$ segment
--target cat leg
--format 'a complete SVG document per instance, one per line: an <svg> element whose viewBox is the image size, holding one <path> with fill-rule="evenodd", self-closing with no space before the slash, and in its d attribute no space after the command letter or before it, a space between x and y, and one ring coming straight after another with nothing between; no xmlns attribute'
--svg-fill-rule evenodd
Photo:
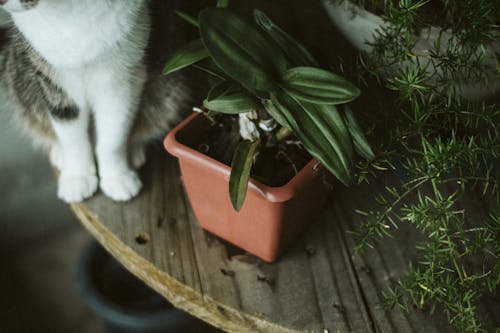
<svg viewBox="0 0 500 333"><path fill-rule="evenodd" d="M80 202L87 198L91 197L96 191L98 187L98 180L88 131L90 114L87 110L78 110L74 106L72 109L56 110L51 110L51 119L54 130L58 139L57 148L59 151L58 161L60 172L58 183L58 197L67 202Z"/></svg>
<svg viewBox="0 0 500 333"><path fill-rule="evenodd" d="M128 137L135 117L138 101L142 88L141 79L122 77L118 74L106 75L101 74L97 80L91 84L91 98L93 105L96 132L97 136L96 153L99 171L101 189L106 195L116 201L127 201L138 194L142 186L141 182L135 170L131 168L128 159Z"/></svg>
<svg viewBox="0 0 500 333"><path fill-rule="evenodd" d="M127 139L130 128L131 117L126 112L128 106L122 105L120 101L113 100L113 96L109 96L109 100L105 104L110 106L103 110L98 107L94 110L97 135L96 153L98 162L100 179L100 187L105 194L116 201L126 201L137 195L141 188L142 184L136 172L129 166L128 159Z"/></svg>

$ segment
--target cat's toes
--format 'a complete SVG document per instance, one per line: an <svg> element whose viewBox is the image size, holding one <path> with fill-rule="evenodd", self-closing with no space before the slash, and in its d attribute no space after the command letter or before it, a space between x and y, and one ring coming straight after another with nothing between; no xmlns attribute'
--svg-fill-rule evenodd
<svg viewBox="0 0 500 333"><path fill-rule="evenodd" d="M142 145L132 148L132 149L130 153L130 163L134 169L138 169L142 167L146 162L146 156L145 147Z"/></svg>
<svg viewBox="0 0 500 333"><path fill-rule="evenodd" d="M79 175L66 175L62 173L59 178L58 183L58 197L63 200L69 203L74 202L80 202L90 197L97 191L98 187L98 179L95 174Z"/></svg>
<svg viewBox="0 0 500 333"><path fill-rule="evenodd" d="M142 187L142 183L139 178L136 172L130 170L126 170L120 173L100 178L100 186L103 192L109 197L115 201L125 201L129 200L138 194Z"/></svg>
<svg viewBox="0 0 500 333"><path fill-rule="evenodd" d="M50 162L54 167L60 170L61 170L62 164L62 153L61 149L57 144L53 144L50 149L50 155L49 153Z"/></svg>

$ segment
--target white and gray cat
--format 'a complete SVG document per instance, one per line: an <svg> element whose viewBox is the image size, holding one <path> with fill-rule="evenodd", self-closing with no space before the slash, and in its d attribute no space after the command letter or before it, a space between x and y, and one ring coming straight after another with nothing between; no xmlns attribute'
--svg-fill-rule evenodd
<svg viewBox="0 0 500 333"><path fill-rule="evenodd" d="M153 37L152 30L162 41L163 45L157 46L167 49L175 38L175 29L160 29L158 24L152 21L151 7L154 0L0 0L0 5L10 13L14 22L0 67L3 82L8 90L16 116L35 140L49 150L51 162L60 170L58 185L58 196L68 202L79 202L93 195L99 187L108 196L117 201L129 200L139 192L142 185L136 171L145 161L144 145L153 137L160 137L192 106L193 88L185 74L162 78L160 66L147 66L147 50L151 50L151 43L159 43ZM174 1L158 0L160 10L173 12L166 4Z"/></svg>

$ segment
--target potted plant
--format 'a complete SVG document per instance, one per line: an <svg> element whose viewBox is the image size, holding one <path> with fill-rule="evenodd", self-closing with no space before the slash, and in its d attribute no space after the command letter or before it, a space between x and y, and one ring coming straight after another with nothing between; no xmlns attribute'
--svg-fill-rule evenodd
<svg viewBox="0 0 500 333"><path fill-rule="evenodd" d="M442 54L450 53L450 59L455 49L460 48L463 43L457 32L468 24L467 20L451 22L447 19L453 16L453 12L477 12L479 17L485 18L482 24L498 25L500 22L489 22L487 17L499 11L500 7L493 2L482 1L476 5L465 2L454 4L454 2L445 5L425 0L415 1L378 1L356 0L322 0L325 9L331 20L343 35L360 51L370 52L380 47L380 35L391 36L394 42L397 33L403 35L402 31L408 31L412 34L407 37L413 57L409 58L402 62L394 64L385 77L394 76L398 69L408 66L409 62L414 63L419 61L430 74L439 72L436 77L443 73L442 66L432 60L434 50ZM459 81L459 93L469 99L490 98L500 91L500 79L498 75L498 61L496 53L500 52L500 36L497 32L488 48L482 50L476 49L476 54L470 53L469 58L481 56L485 66L484 74L488 77L488 83L478 82L471 76ZM401 30L400 24L412 24L417 29ZM441 83L437 77L432 83L438 85ZM425 11L434 13L435 17L428 15ZM476 38L484 37L478 32ZM401 16L406 13L407 19ZM389 45L388 51L392 50ZM427 24L426 20L432 24ZM395 45L391 46L395 50Z"/></svg>
<svg viewBox="0 0 500 333"><path fill-rule="evenodd" d="M358 30L358 35L351 34L348 38L367 52L360 54L359 68L360 78L379 82L391 91L391 97L387 104L379 105L372 119L375 133L384 134L377 137L377 159L370 162L357 174L378 177L384 169L398 174L398 181L374 194L375 202L367 209L358 209L362 221L352 232L357 250L369 249L390 236L407 237L399 230L407 226L416 233L415 254L406 272L394 278L380 295L386 308L398 307L408 312L416 308L426 311L444 313L451 325L461 332L491 332L494 322L481 309L483 300L497 298L500 279L500 110L497 96L491 96L499 82L500 2L487 0L430 1L426 0L353 0L347 1L323 0L331 16L344 32ZM481 94L469 94L471 86L481 87ZM375 18L361 7L380 15Z"/></svg>
<svg viewBox="0 0 500 333"><path fill-rule="evenodd" d="M269 262L274 261L279 253L319 212L328 192L322 174L326 170L346 186L351 183L356 152L364 158L372 159L373 153L351 111L345 107L340 111L336 106L353 101L361 92L351 82L329 71L319 68L317 62L307 50L260 11L255 11L253 22L225 8L227 4L220 0L218 8L205 8L196 19L183 13L179 14L199 29L201 38L190 43L176 52L165 65L165 75L191 65L208 73L212 79L213 86L203 104L208 111L201 115L192 115L171 132L165 140L166 149L179 159L184 184L195 215L203 228L250 252ZM264 184L256 175L250 178L252 166L270 164L268 150L277 147L289 161L289 147L298 147L300 155L306 152L314 158L300 165L292 160L291 165L297 170L282 184ZM221 162L222 156L209 157L196 149L211 123L219 127L225 122L239 125L237 139L229 139L234 145L229 144L222 149L235 152L229 167ZM209 146L218 144L210 141ZM274 170L274 175L282 172Z"/></svg>

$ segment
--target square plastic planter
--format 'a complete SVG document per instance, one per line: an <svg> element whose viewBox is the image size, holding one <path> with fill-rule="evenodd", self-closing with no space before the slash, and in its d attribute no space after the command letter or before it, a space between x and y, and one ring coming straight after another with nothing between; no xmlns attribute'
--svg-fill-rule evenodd
<svg viewBox="0 0 500 333"><path fill-rule="evenodd" d="M249 181L247 197L241 210L236 213L231 204L229 194L229 185L230 167L188 146L193 146L199 136L210 123L203 115L194 113L187 118L167 135L164 142L166 150L178 158L183 181L187 195L195 215L203 229L212 233L268 262L272 262L276 260L280 252L318 216L328 194L328 189L323 180L321 168L316 160L312 160L286 184L280 187L267 186L253 179Z"/></svg>

